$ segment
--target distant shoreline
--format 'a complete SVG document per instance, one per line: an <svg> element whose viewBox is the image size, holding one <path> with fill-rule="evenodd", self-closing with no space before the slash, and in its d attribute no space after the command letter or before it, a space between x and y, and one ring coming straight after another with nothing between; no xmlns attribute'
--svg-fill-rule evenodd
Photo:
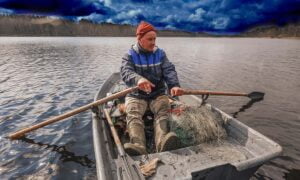
<svg viewBox="0 0 300 180"><path fill-rule="evenodd" d="M253 38L270 39L287 39L300 40L300 37L255 37L237 36L162 36L158 35L159 38L232 38L230 39L239 38L244 38L242 39ZM136 38L136 36L89 36L52 36L46 35L42 36L28 35L24 36L20 35L1 35L0 33L0 38L5 37L41 37L62 37L66 38L79 37L85 38L83 37L90 38L95 38L95 37L99 38L103 37L104 38L127 38L125 37L132 38Z"/></svg>
<svg viewBox="0 0 300 180"><path fill-rule="evenodd" d="M101 24L96 24L86 20L82 20L77 23L69 20L53 19L41 16L17 15L0 15L0 36L23 37L57 37L61 36L66 37L134 37L136 28L137 27L129 25ZM254 27L237 35L215 35L202 32L196 33L180 31L176 31L164 30L158 31L158 36L161 37L219 37L232 38L236 37L240 38L244 37L271 38L279 38L300 39L300 23L294 23L292 24L288 24L282 27L279 27L271 24Z"/></svg>

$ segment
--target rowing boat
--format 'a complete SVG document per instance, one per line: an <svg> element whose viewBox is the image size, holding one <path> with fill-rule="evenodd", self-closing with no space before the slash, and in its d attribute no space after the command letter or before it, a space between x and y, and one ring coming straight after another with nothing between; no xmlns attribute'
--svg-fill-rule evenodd
<svg viewBox="0 0 300 180"><path fill-rule="evenodd" d="M157 153L150 147L148 155L135 156L131 157L137 165L143 164L157 157L160 161L156 169L156 173L148 179L249 179L256 171L259 167L268 161L278 156L282 153L282 147L278 144L260 133L249 127L217 108L207 103L203 103L201 98L192 95L180 96L178 101L190 106L205 108L214 114L222 120L222 125L226 132L227 136L220 143L202 143L189 146L185 146L175 150ZM111 133L104 114L104 109L111 109L110 113L118 132L124 128L122 123L118 124L118 120L122 117L118 111L112 111L116 105L124 100L124 98L109 102L104 105L99 106L93 109L92 117L93 121L93 138L97 172L98 179L124 179L121 170L123 165L119 161L117 148L112 138ZM113 73L100 88L94 99L95 101L122 90L126 88L125 84L121 81L119 73ZM126 141L126 136L121 136L122 143ZM152 142L147 138L147 146L151 146L148 141Z"/></svg>

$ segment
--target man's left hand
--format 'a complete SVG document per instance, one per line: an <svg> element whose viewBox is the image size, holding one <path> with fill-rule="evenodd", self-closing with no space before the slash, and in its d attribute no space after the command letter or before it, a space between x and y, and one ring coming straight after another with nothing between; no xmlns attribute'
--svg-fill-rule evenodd
<svg viewBox="0 0 300 180"><path fill-rule="evenodd" d="M178 87L173 87L170 92L171 92L171 96L179 96L183 95L184 90L182 88Z"/></svg>

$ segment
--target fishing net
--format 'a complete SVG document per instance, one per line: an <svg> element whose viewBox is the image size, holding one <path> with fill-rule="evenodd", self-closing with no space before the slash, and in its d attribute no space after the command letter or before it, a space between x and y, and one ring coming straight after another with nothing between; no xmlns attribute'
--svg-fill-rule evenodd
<svg viewBox="0 0 300 180"><path fill-rule="evenodd" d="M218 115L214 113L205 106L196 107L192 106L188 106L183 108L183 110L179 113L171 113L170 124L170 130L176 133L185 147L187 146L196 145L201 143L205 143L213 141L217 141L220 142L227 137L226 131L223 126L223 122L222 118Z"/></svg>

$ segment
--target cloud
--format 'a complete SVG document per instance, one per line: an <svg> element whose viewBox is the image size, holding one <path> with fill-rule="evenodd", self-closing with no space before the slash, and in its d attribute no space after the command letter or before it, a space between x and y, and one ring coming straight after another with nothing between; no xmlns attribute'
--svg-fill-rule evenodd
<svg viewBox="0 0 300 180"><path fill-rule="evenodd" d="M206 11L201 8L197 8L199 9L196 9L195 13L191 14L188 18L188 21L193 22L202 22L203 20L203 16L205 15Z"/></svg>
<svg viewBox="0 0 300 180"><path fill-rule="evenodd" d="M92 13L106 14L110 14L113 15L113 13L110 8L105 7L104 4L99 1L95 0L0 0L0 7L13 10L17 13L32 13L53 14L65 16L81 16L88 15Z"/></svg>
<svg viewBox="0 0 300 180"><path fill-rule="evenodd" d="M238 32L244 30L249 27L262 23L271 22L281 24L290 21L296 21L300 19L300 0L200 0L110 0L66 0L62 1L54 0L0 0L0 12L26 13L37 14L55 15L79 20L82 19L87 19L98 23L107 22L119 24L128 24L137 25L141 20L145 20L153 24L159 29L170 29L190 31L196 32L200 31L221 32Z"/></svg>
<svg viewBox="0 0 300 180"><path fill-rule="evenodd" d="M14 11L9 9L3 8L0 7L0 15L9 15L14 13Z"/></svg>

